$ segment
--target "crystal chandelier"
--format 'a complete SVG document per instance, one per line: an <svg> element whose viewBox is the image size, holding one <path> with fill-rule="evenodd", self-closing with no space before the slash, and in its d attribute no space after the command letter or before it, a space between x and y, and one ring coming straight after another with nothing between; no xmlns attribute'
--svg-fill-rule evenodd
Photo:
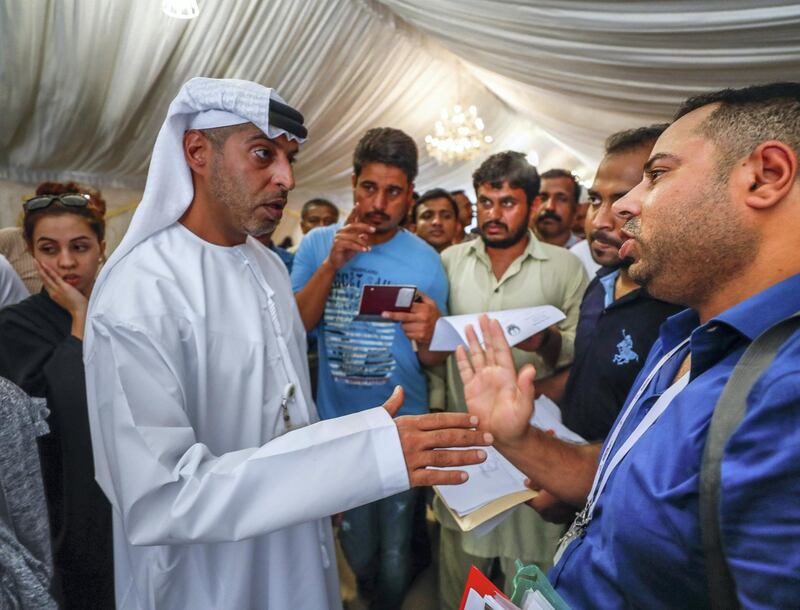
<svg viewBox="0 0 800 610"><path fill-rule="evenodd" d="M198 16L199 12L199 8L196 0L163 0L162 7L163 12L168 16L179 19L192 19Z"/></svg>
<svg viewBox="0 0 800 610"><path fill-rule="evenodd" d="M477 108L472 104L465 112L461 105L455 105L451 111L445 108L441 112L441 119L435 123L433 135L429 134L425 138L427 152L439 162L450 164L457 161L464 161L475 157L484 145L493 142L492 137L484 134L484 123L477 113Z"/></svg>

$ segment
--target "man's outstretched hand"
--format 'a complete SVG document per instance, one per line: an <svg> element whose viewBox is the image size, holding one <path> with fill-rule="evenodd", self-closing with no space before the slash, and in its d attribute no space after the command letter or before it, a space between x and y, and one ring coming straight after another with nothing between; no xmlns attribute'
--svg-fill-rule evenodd
<svg viewBox="0 0 800 610"><path fill-rule="evenodd" d="M500 324L495 320L490 321L485 314L478 318L485 345L481 346L472 327L468 325L466 331L470 351L468 356L462 345L456 351L457 366L464 386L464 393L468 411L479 417L482 428L492 433L497 442L508 445L515 445L521 441L528 429L534 406L534 380L536 372L532 365L526 364L517 374L510 348L503 334Z"/></svg>
<svg viewBox="0 0 800 610"><path fill-rule="evenodd" d="M438 468L469 465L483 462L486 457L485 451L472 449L468 450L454 448L492 445L492 435L476 429L480 418L466 413L434 413L415 416L402 416L395 419L408 473L411 487L462 483L468 479L467 472L456 470L436 470L428 467ZM393 418L403 403L403 390L399 385L383 406Z"/></svg>

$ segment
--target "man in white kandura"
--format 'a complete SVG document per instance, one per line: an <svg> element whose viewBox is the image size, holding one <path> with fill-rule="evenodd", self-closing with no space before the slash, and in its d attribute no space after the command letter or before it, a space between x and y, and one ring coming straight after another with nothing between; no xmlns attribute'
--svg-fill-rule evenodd
<svg viewBox="0 0 800 610"><path fill-rule="evenodd" d="M247 81L194 79L186 84L173 102L154 149L144 196L125 238L100 274L92 297L84 349L90 419L98 481L114 506L116 593L118 610L187 609L320 609L341 607L329 520L324 517L420 485L462 482L466 475L457 471L429 470L425 467L482 462L483 451L431 451L436 447L483 445L492 440L473 429L477 420L464 413L392 418L403 399L397 388L385 406L319 423L311 398L305 356L305 335L283 263L252 237L272 231L280 219L288 191L294 187L292 161L306 133L302 117L271 90Z"/></svg>

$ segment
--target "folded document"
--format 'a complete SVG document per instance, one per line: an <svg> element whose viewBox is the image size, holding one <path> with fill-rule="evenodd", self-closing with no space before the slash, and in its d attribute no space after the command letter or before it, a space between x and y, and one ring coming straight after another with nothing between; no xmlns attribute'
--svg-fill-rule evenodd
<svg viewBox="0 0 800 610"><path fill-rule="evenodd" d="M510 510L536 496L536 492L526 487L524 482L527 477L504 457L493 447L483 447L487 454L487 459L481 464L457 467L470 475L468 481L460 485L437 486L434 488L450 512L462 531L474 531L479 535L487 533L510 515ZM584 439L567 428L562 424L559 407L544 395L535 401L534 414L530 421L532 425L551 432L558 438L577 443L585 443Z"/></svg>

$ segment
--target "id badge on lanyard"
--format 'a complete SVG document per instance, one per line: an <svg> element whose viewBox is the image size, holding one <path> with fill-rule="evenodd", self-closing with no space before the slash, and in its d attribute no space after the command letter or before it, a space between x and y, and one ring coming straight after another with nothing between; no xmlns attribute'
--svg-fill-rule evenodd
<svg viewBox="0 0 800 610"><path fill-rule="evenodd" d="M683 347L689 342L688 337L664 356L651 371L637 391L619 422L613 431L603 451L586 505L576 517L565 534L560 540L553 562L558 563L571 543L585 535L586 528L592 519L597 502L614 470L631 449L669 406L673 400L686 386L689 380L689 373L685 374L664 391L649 411L614 455L610 457L619 434L646 389L663 366Z"/></svg>

